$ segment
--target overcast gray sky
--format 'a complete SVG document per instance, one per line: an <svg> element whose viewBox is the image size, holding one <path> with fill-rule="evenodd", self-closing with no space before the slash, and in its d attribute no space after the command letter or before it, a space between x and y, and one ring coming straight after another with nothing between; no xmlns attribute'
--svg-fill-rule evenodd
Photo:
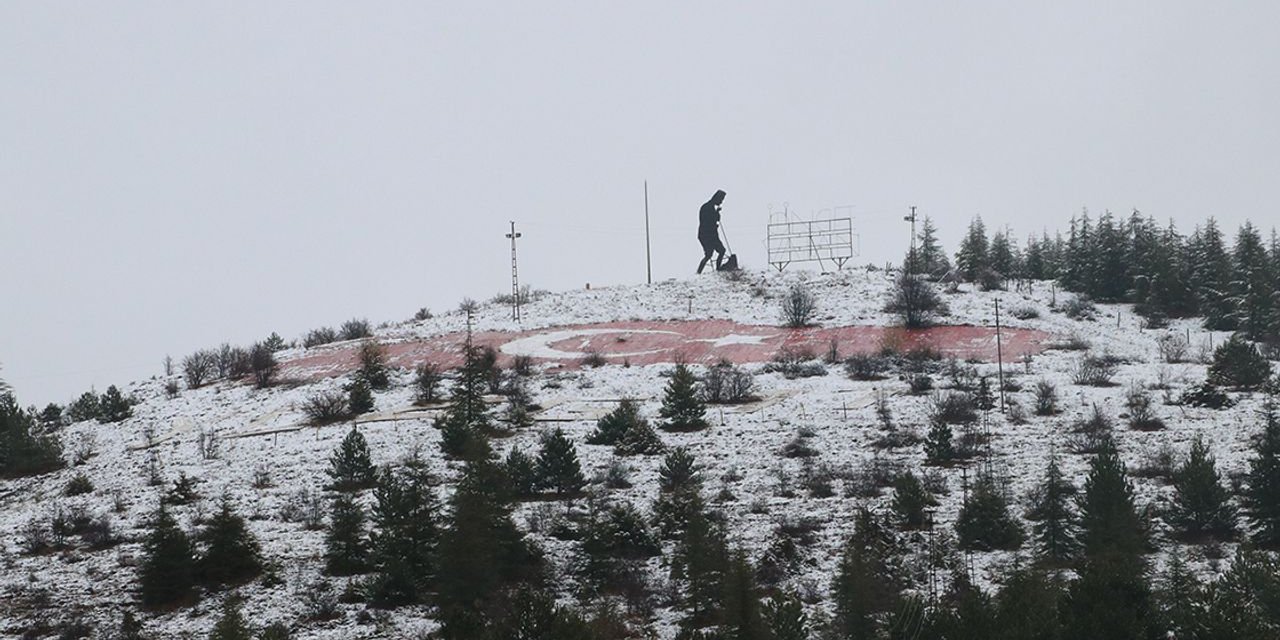
<svg viewBox="0 0 1280 640"><path fill-rule="evenodd" d="M912 203L937 221L949 252L972 215L1021 235L1060 226L1082 207L1126 213L1134 207L1187 229L1212 214L1231 232L1247 217L1270 228L1280 190L1280 2L1072 2L648 2L377 3L3 2L0 16L0 372L25 403L65 402L84 390L154 375L163 359L227 341L246 344L277 331L287 338L359 315L375 322L409 317L417 308L452 309L463 296L486 298L509 287L508 219L522 228L522 279L542 289L643 282L643 180L649 180L656 278L690 277L701 254L693 235L697 208L717 187L726 190L725 229L746 266L761 266L769 205L805 214L834 205L855 204L864 263L900 259L908 236L901 217Z"/></svg>

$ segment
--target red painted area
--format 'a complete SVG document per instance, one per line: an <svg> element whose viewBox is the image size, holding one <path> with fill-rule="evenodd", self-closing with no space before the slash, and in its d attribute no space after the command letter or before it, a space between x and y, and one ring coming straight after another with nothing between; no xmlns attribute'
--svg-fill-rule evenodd
<svg viewBox="0 0 1280 640"><path fill-rule="evenodd" d="M484 332L473 335L474 343L496 349L504 365L519 355L529 355L537 362L576 368L586 353L597 353L613 364L627 362L638 365L674 362L677 358L694 363L710 363L725 359L738 364L765 362L773 358L783 347L809 350L816 354L825 354L832 339L836 339L842 356L877 350L889 343L904 349L923 345L962 359L976 359L994 362L998 353L994 328L971 326L946 326L917 330L869 326L798 329L741 324L725 320L683 321L620 322L559 327L520 332ZM448 369L462 364L461 349L466 335L457 333L416 341L384 344L391 366L411 368L428 361ZM340 375L356 368L358 344L344 343L310 349L305 355L282 363L283 376L308 379ZM1003 360L1011 361L1042 350L1050 334L1036 330L1002 328Z"/></svg>

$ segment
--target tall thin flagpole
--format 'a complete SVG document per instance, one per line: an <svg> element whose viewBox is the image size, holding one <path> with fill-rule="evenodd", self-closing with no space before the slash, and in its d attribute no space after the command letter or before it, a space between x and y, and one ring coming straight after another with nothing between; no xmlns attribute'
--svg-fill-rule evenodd
<svg viewBox="0 0 1280 640"><path fill-rule="evenodd" d="M647 283L651 285L652 281L651 255L650 242L649 212L647 188L647 180L644 180L644 187L645 220L646 242L646 254L647 276Z"/></svg>

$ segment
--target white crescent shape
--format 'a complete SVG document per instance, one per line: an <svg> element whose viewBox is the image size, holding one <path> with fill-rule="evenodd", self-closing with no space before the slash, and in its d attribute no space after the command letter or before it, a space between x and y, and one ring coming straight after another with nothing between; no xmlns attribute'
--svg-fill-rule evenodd
<svg viewBox="0 0 1280 640"><path fill-rule="evenodd" d="M499 348L502 353L513 356L527 356L548 359L580 359L590 354L583 352L571 352L558 350L550 346L553 342L559 342L576 337L587 337L606 334L666 334L684 338L683 334L674 331L630 329L578 329L545 332L510 341ZM600 354L606 357L635 357L660 353L670 349L658 349L637 352Z"/></svg>

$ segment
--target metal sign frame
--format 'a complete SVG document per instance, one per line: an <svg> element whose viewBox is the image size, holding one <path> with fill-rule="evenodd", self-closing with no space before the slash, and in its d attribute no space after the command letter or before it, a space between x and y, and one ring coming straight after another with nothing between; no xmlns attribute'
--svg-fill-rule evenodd
<svg viewBox="0 0 1280 640"><path fill-rule="evenodd" d="M831 216L805 221L791 220L789 215L783 214L786 221L769 223L767 230L767 247L769 263L780 271L793 262L817 261L821 264L829 259L840 270L851 259L859 254L860 236L853 231L851 205L820 211L817 215L827 214ZM843 212L846 216L837 218Z"/></svg>

